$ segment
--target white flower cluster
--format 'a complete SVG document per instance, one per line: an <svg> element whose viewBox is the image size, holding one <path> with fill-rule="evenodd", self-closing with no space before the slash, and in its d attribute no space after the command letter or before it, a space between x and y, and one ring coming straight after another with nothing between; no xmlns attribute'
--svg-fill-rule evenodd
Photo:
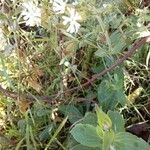
<svg viewBox="0 0 150 150"><path fill-rule="evenodd" d="M67 25L67 32L73 33L77 33L80 27L80 25L77 21L81 20L81 16L76 12L75 8L71 8L67 6L67 0L66 1L62 0L50 0L50 3L52 3L53 10L55 14L64 14L66 9L69 14L68 16L62 16L64 26L65 25ZM25 0L22 4L22 9L21 16L23 16L24 22L25 20L27 26L40 26L41 24L41 8L40 8L37 0ZM76 3L77 5L77 2Z"/></svg>

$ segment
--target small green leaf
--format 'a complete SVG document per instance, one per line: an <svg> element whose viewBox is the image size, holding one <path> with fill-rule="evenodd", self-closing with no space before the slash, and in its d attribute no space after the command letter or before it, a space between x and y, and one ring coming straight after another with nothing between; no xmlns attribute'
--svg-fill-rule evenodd
<svg viewBox="0 0 150 150"><path fill-rule="evenodd" d="M113 149L120 150L150 150L150 148L149 144L144 141L143 139L136 137L136 136L126 132L121 132L117 134L116 134L113 147L115 148Z"/></svg>
<svg viewBox="0 0 150 150"><path fill-rule="evenodd" d="M73 124L74 123L84 117L83 116L81 113L75 106L71 105L66 105L68 106L62 105L64 106L60 106L59 110L66 116L68 116L69 121Z"/></svg>
<svg viewBox="0 0 150 150"><path fill-rule="evenodd" d="M104 113L100 108L99 110L99 108L96 104L96 112L98 120L98 123L101 128L105 131L109 130L112 126L112 124L111 120L108 115Z"/></svg>
<svg viewBox="0 0 150 150"><path fill-rule="evenodd" d="M119 112L115 111L114 111L108 111L108 114L112 122L112 128L114 132L124 132L125 130L124 125L125 123L123 118L120 113L119 115Z"/></svg>
<svg viewBox="0 0 150 150"><path fill-rule="evenodd" d="M106 132L108 131L104 132L103 141L103 149L101 150L109 150L109 149L111 145L114 140L114 133L115 132L111 131Z"/></svg>
<svg viewBox="0 0 150 150"><path fill-rule="evenodd" d="M98 125L96 128L97 134L101 137L99 138L103 139L104 133L103 129Z"/></svg>
<svg viewBox="0 0 150 150"><path fill-rule="evenodd" d="M25 134L26 125L26 121L24 119L20 119L22 120L19 120L17 124L19 129L20 133Z"/></svg>
<svg viewBox="0 0 150 150"><path fill-rule="evenodd" d="M113 76L115 76L111 79L113 80L107 79L103 80L100 84L97 90L98 92L98 100L101 105L103 110L106 111L110 110L114 110L114 109L118 103L122 105L122 106L124 105L126 101L126 97L124 93L124 89L123 85L124 81L123 73L122 69L116 69Z"/></svg>
<svg viewBox="0 0 150 150"><path fill-rule="evenodd" d="M110 53L115 54L119 53L124 50L125 47L126 49L126 43L125 39L122 34L123 33L118 32L120 31L116 31L112 33L110 37L112 46L112 52Z"/></svg>
<svg viewBox="0 0 150 150"><path fill-rule="evenodd" d="M75 140L79 143L85 146L92 147L101 147L101 142L102 142L99 136L98 135L95 127L91 125L87 124L77 124L71 131L71 133Z"/></svg>
<svg viewBox="0 0 150 150"><path fill-rule="evenodd" d="M42 107L38 109L36 113L38 117L43 117L49 114L50 112L48 109L44 108L43 108Z"/></svg>
<svg viewBox="0 0 150 150"><path fill-rule="evenodd" d="M79 123L85 124L89 124L95 126L96 128L97 124L97 117L95 113L87 112L83 118Z"/></svg>
<svg viewBox="0 0 150 150"><path fill-rule="evenodd" d="M47 126L46 126L44 130L41 131L39 135L39 139L40 141L44 141L48 139L51 133L53 128L52 124Z"/></svg>
<svg viewBox="0 0 150 150"><path fill-rule="evenodd" d="M109 52L105 51L107 50L102 49L98 49L95 53L96 56L101 57L105 57L109 55Z"/></svg>

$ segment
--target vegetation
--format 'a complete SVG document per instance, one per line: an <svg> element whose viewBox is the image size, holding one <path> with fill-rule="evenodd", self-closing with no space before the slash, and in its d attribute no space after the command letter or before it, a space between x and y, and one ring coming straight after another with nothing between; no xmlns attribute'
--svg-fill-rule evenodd
<svg viewBox="0 0 150 150"><path fill-rule="evenodd" d="M149 150L150 106L150 74L149 70L150 50L150 16L150 3L146 0L81 0L6 0L2 0L0 4L1 8L0 15L0 149L7 150L75 150Z"/></svg>

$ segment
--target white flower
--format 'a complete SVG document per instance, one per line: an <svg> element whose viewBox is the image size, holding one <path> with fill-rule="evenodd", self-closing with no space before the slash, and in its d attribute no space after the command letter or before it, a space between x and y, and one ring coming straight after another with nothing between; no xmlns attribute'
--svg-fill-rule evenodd
<svg viewBox="0 0 150 150"><path fill-rule="evenodd" d="M108 6L108 4L103 4L102 6L105 8L109 7Z"/></svg>
<svg viewBox="0 0 150 150"><path fill-rule="evenodd" d="M141 27L143 25L139 22L138 21L136 25L138 26L136 27Z"/></svg>
<svg viewBox="0 0 150 150"><path fill-rule="evenodd" d="M26 21L26 25L30 26L34 26L37 25L37 26L41 25L41 10L38 6L38 2L36 1L29 1L25 2L22 4L23 8L23 10L21 14L21 15L25 17L22 18Z"/></svg>
<svg viewBox="0 0 150 150"><path fill-rule="evenodd" d="M65 2L62 0L53 0L53 11L57 14L61 14L65 12L66 2ZM51 0L50 2L52 2Z"/></svg>
<svg viewBox="0 0 150 150"><path fill-rule="evenodd" d="M76 21L79 20L81 20L81 16L77 13L79 12L76 12L74 8L68 8L68 9L70 16L71 17L63 16L61 17L64 19L63 24L65 25L69 24L69 26L67 30L67 32L74 33L74 32L77 33L79 28L80 28L80 24Z"/></svg>

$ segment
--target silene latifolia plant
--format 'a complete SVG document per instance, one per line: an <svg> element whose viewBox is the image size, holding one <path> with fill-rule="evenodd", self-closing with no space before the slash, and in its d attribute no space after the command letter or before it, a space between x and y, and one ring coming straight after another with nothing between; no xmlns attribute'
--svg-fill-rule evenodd
<svg viewBox="0 0 150 150"><path fill-rule="evenodd" d="M74 90L75 94L59 94L76 86L82 88L82 82L87 80L91 75L96 74L114 64L117 58L134 43L134 41L146 36L150 36L150 27L148 23L150 22L150 11L148 7L141 8L141 0L132 1L130 0L5 0L1 0L0 19L0 83L1 89L9 89L2 93L7 97L16 98L12 92L17 92L20 101L17 104L25 116L20 115L18 112L14 111L14 102L10 101L4 103L9 106L7 110L10 114L8 118L10 122L5 124L5 130L9 130L8 134L11 139L15 139L18 143L16 150L19 149L26 141L27 149L43 149L50 137L52 137L47 145L45 149L46 150L56 141L58 145L65 149L60 142L63 138L59 141L56 137L67 121L73 126L68 137L70 137L69 142L74 144L68 144L69 149L76 150L150 150L149 145L141 139L129 133L125 132L124 125L124 121L120 113L115 111L126 105L126 96L124 90L124 78L123 65L99 79L88 90L82 91L78 95L78 90ZM72 105L64 106L65 114L62 110L63 115L67 118L56 131L56 122L62 120L62 116L54 121L55 117L54 112L61 111L63 106L57 107L63 103L69 104L77 100L79 95L92 97L102 107L95 106L96 114L87 109L88 113L85 112L85 105L80 107L81 113L77 108ZM53 105L47 108L42 104L41 106L39 95L54 95L58 92L56 100L60 101L57 106ZM28 93L35 101L26 102L20 93ZM33 103L33 107L29 108L31 103ZM16 124L18 118L22 119ZM12 116L16 117L12 122ZM8 90L12 91L8 95ZM72 112L76 115L71 116Z"/></svg>

